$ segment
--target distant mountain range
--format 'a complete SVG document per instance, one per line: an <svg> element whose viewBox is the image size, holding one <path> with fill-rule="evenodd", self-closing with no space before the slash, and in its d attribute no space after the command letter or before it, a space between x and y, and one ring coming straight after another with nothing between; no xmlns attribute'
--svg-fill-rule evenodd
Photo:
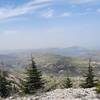
<svg viewBox="0 0 100 100"><path fill-rule="evenodd" d="M51 48L39 49L35 49L21 50L12 50L0 51L0 54L6 54L19 53L46 53L59 55L66 56L72 56L70 57L77 56L78 56L90 55L95 54L100 52L99 48L98 50L93 49L95 50L90 49L82 48L84 47L72 46L74 47L62 48Z"/></svg>
<svg viewBox="0 0 100 100"><path fill-rule="evenodd" d="M53 48L43 49L35 50L35 52L48 53L60 55L65 56L79 56L87 54L91 53L90 52L90 50L84 48L78 47L70 47L68 48Z"/></svg>

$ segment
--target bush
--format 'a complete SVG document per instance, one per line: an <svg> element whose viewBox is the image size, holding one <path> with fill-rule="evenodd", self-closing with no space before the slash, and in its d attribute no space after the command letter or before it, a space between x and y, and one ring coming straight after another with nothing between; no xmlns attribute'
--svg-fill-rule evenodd
<svg viewBox="0 0 100 100"><path fill-rule="evenodd" d="M59 83L55 77L47 75L48 76L44 76L45 83L44 87L45 87L44 91L45 89L45 92L54 90L58 88L58 85Z"/></svg>
<svg viewBox="0 0 100 100"><path fill-rule="evenodd" d="M65 77L63 84L63 88L71 88L73 85L71 80L68 76L66 79Z"/></svg>
<svg viewBox="0 0 100 100"><path fill-rule="evenodd" d="M96 92L99 93L100 93L100 81L98 81L96 85Z"/></svg>

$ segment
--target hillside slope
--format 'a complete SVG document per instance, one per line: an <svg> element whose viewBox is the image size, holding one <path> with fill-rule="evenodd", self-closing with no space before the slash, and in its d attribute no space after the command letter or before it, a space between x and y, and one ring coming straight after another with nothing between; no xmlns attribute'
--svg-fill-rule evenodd
<svg viewBox="0 0 100 100"><path fill-rule="evenodd" d="M47 53L32 52L32 56L33 56L36 63L39 69L44 73L49 74L49 73L55 75L61 75L67 73L72 76L78 76L82 75L81 76L85 73L86 73L86 72L88 65L88 58L90 57L82 56L74 57L76 56L70 57L68 57L55 54ZM22 51L24 52L11 53L6 55L0 55L0 67L4 69L9 70L13 72L22 73L26 67L28 67L29 62L30 64L30 52L24 51L26 52ZM95 53L99 56L93 56L93 63L97 65L94 68L95 73L99 76L100 76L100 61L99 54L97 53Z"/></svg>

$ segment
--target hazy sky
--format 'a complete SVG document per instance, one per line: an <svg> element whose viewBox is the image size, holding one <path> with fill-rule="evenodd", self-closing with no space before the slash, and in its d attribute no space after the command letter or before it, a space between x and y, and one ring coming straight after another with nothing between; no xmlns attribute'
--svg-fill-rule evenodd
<svg viewBox="0 0 100 100"><path fill-rule="evenodd" d="M0 50L9 49L21 49L36 48L63 47L75 46L88 47L100 47L100 0L0 0Z"/></svg>

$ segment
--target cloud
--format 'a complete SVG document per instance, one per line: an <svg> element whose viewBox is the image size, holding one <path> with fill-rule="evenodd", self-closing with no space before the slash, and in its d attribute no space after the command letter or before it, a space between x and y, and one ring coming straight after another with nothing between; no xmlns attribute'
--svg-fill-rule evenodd
<svg viewBox="0 0 100 100"><path fill-rule="evenodd" d="M80 16L91 14L93 13L88 11L82 12L74 12L68 11L70 12L64 12L57 14L54 12L54 9L48 9L48 10L44 12L40 12L40 16L42 16L44 18L62 18L67 17Z"/></svg>
<svg viewBox="0 0 100 100"><path fill-rule="evenodd" d="M63 12L65 13L61 14L61 17L68 17L72 15L72 13L70 12Z"/></svg>
<svg viewBox="0 0 100 100"><path fill-rule="evenodd" d="M62 13L57 17L63 18L64 17L68 17L81 16L85 16L90 14L94 14L95 13L90 11L92 10L88 11L87 12L87 8L86 11L82 12L66 12ZM100 12L100 9L98 9L98 12Z"/></svg>
<svg viewBox="0 0 100 100"><path fill-rule="evenodd" d="M0 19L4 19L18 16L29 13L31 11L33 11L44 7L49 5L51 0L31 0L31 1L24 4L16 7L14 8L9 7L5 8L0 8Z"/></svg>
<svg viewBox="0 0 100 100"><path fill-rule="evenodd" d="M70 12L65 12L60 14L56 14L54 10L54 9L49 8L45 11L40 12L40 16L41 16L45 18L54 18L67 17L71 16L73 14Z"/></svg>
<svg viewBox="0 0 100 100"><path fill-rule="evenodd" d="M52 18L54 14L54 10L49 8L47 9L49 10L41 12L40 15L45 18Z"/></svg>
<svg viewBox="0 0 100 100"><path fill-rule="evenodd" d="M14 7L11 6L11 7L7 5L7 7L5 8L0 8L0 19L6 19L14 17L15 18L17 16L19 16L30 13L31 12L36 12L34 11L39 10L38 13L39 11L39 15L45 18L61 17L66 17L71 16L74 14L70 12L71 11L62 13L59 15L55 15L57 14L53 11L55 10L47 7L52 3L54 3L54 1L52 0L29 0L28 2L18 6ZM82 4L94 2L99 1L97 0L63 0L62 2L68 1L66 2L69 3L67 2L73 3L73 7L75 7L74 3L75 4ZM49 8L41 11L41 8L45 8L43 7L45 7ZM97 12L100 12L98 8ZM87 9L88 12L90 9ZM82 14L83 15L86 15L84 14L86 13ZM60 2L62 1L60 0L59 0ZM81 15L81 14L77 14L80 15ZM57 1L56 2L57 4Z"/></svg>
<svg viewBox="0 0 100 100"><path fill-rule="evenodd" d="M75 4L82 4L91 3L99 1L100 0L66 0L69 2Z"/></svg>

